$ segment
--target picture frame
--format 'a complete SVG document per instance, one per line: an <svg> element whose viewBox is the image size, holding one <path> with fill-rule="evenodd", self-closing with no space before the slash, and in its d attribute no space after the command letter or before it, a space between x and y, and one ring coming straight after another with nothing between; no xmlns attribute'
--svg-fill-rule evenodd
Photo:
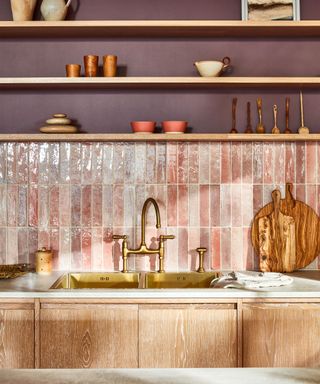
<svg viewBox="0 0 320 384"><path fill-rule="evenodd" d="M241 8L242 10L242 20L261 21L279 21L290 20L295 21L300 20L300 0L242 0Z"/></svg>

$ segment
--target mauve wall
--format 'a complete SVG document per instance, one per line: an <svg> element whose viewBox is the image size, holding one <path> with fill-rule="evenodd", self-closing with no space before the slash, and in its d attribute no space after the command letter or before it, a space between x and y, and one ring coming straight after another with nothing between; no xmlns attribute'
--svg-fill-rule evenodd
<svg viewBox="0 0 320 384"><path fill-rule="evenodd" d="M201 245L209 248L205 258L205 267L219 269L256 269L258 265L249 241L251 221L256 211L270 201L271 191L277 186L284 192L285 181L294 182L296 197L310 205L319 213L320 209L319 186L320 143L216 143L207 143L43 143L18 143L0 144L0 263L33 262L35 250L44 246L52 248L55 253L55 269L78 270L119 270L120 244L112 242L112 234L128 234L131 248L140 243L141 210L146 197L154 197L159 203L163 228L157 232L154 226L155 216L152 207L148 211L147 243L152 246L156 236L162 233L174 234L176 239L167 241L165 264L166 271L195 269L197 265L196 248ZM152 270L157 266L156 257L130 257L130 268ZM320 264L318 258L309 268L318 268Z"/></svg>

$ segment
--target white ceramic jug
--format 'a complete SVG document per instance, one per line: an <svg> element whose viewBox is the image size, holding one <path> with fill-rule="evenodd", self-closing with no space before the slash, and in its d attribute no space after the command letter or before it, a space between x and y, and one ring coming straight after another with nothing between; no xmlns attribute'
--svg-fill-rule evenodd
<svg viewBox="0 0 320 384"><path fill-rule="evenodd" d="M65 4L65 0L43 0L40 10L43 17L46 21L57 21L64 20L66 16L68 8L72 0L68 0Z"/></svg>
<svg viewBox="0 0 320 384"><path fill-rule="evenodd" d="M33 15L35 7L37 0L11 0L11 8L14 22L15 21L29 21L33 19Z"/></svg>

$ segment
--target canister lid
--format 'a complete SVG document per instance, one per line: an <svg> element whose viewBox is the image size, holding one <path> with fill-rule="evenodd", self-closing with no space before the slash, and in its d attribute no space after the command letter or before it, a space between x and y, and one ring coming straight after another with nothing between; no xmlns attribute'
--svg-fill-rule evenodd
<svg viewBox="0 0 320 384"><path fill-rule="evenodd" d="M42 247L41 249L36 252L39 253L44 253L51 254L52 252L52 251L47 249L46 247Z"/></svg>

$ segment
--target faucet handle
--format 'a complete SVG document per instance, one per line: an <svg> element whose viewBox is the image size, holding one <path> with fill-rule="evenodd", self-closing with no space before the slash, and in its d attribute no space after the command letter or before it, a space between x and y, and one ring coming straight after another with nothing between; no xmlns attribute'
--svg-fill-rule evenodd
<svg viewBox="0 0 320 384"><path fill-rule="evenodd" d="M126 240L127 239L127 235L114 235L112 236L113 240L121 239Z"/></svg>
<svg viewBox="0 0 320 384"><path fill-rule="evenodd" d="M160 235L160 241L166 240L169 239L173 239L176 237L173 235Z"/></svg>
<svg viewBox="0 0 320 384"><path fill-rule="evenodd" d="M199 269L198 267L197 272L202 273L206 272L205 271L203 265L203 263L204 255L207 250L208 249L204 247L200 247L195 250L199 253Z"/></svg>

